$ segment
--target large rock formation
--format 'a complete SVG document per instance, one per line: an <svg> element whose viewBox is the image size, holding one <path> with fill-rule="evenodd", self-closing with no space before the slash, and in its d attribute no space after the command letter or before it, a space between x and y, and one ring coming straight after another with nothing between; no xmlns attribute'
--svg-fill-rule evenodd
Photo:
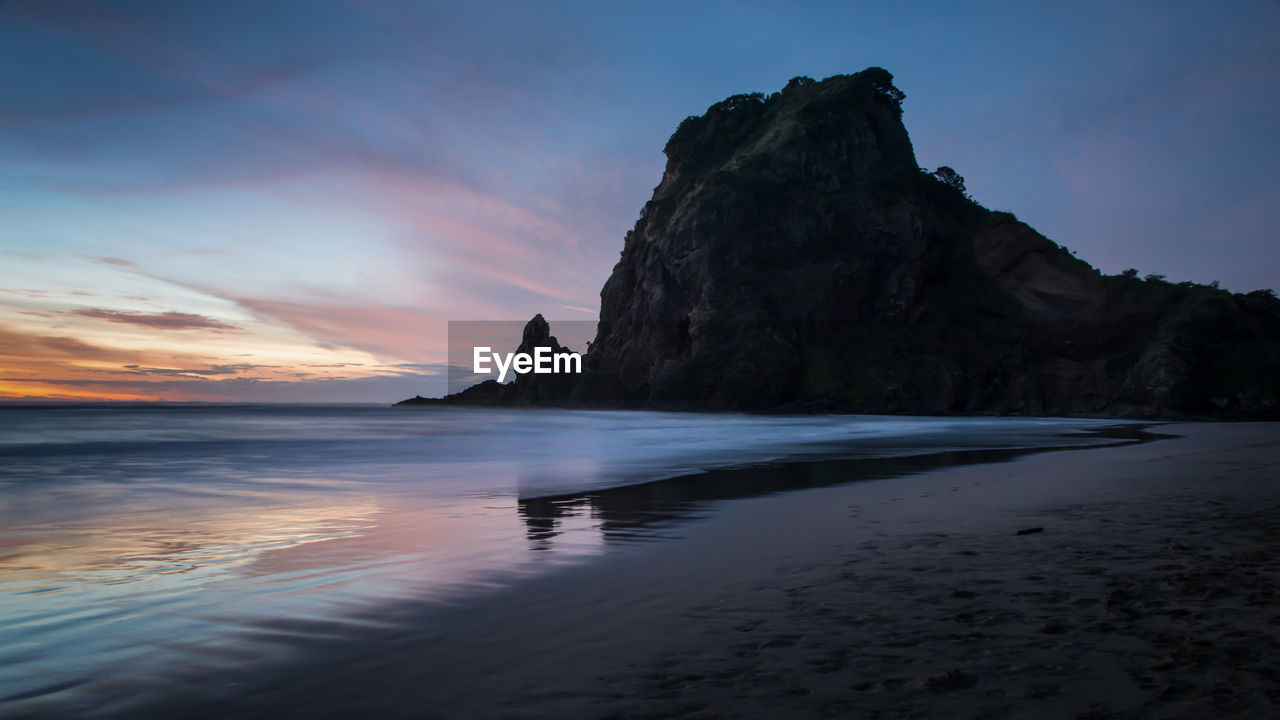
<svg viewBox="0 0 1280 720"><path fill-rule="evenodd" d="M537 393L536 404L725 410L833 410L882 413L1078 413L1158 416L1277 417L1280 413L1280 303L1270 291L1240 295L1205 286L1104 275L1007 213L989 211L969 199L955 173L921 171L901 119L901 95L887 71L875 68L818 82L798 77L779 93L734 96L683 122L667 144L665 174L626 240L620 260L603 288L599 332L586 357L587 373L575 382Z"/></svg>

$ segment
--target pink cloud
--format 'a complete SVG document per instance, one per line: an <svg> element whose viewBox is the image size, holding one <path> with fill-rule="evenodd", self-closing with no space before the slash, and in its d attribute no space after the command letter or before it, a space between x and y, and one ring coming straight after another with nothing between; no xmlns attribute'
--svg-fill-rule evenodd
<svg viewBox="0 0 1280 720"><path fill-rule="evenodd" d="M233 297L235 303L265 318L283 323L302 332L323 345L350 347L384 357L429 362L445 356L444 319L419 310L384 306L277 300L257 298Z"/></svg>
<svg viewBox="0 0 1280 720"><path fill-rule="evenodd" d="M109 322L127 324L147 328L169 330L183 330L200 329L221 332L238 332L240 328L218 320L195 314L172 312L157 313L153 314L111 310L96 308L75 310L71 314L82 317L105 320Z"/></svg>

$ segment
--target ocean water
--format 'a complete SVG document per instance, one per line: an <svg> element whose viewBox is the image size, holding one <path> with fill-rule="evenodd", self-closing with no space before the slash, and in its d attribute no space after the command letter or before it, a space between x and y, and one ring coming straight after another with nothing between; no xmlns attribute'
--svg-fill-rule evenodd
<svg viewBox="0 0 1280 720"><path fill-rule="evenodd" d="M184 668L209 668L267 657L300 629L369 622L369 608L385 602L455 602L566 563L583 562L679 536L680 529L729 499L792 489L785 474L765 484L716 469L925 455L952 451L1080 445L1105 441L1082 434L1117 422L1073 419L784 416L354 406L0 407L0 716L8 705L101 689L125 669L133 678ZM834 482L858 479L839 464Z"/></svg>

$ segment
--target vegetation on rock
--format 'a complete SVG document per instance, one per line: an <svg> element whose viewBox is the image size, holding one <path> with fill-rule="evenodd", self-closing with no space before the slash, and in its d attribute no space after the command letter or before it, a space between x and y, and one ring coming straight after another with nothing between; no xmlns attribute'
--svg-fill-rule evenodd
<svg viewBox="0 0 1280 720"><path fill-rule="evenodd" d="M1139 281L1135 270L1107 277L1006 212L989 211L968 197L960 174L945 166L932 173L919 168L900 115L903 97L886 70L872 69L820 81L794 77L779 93L735 95L680 123L665 148L668 166L627 239L619 261L602 290L599 330L586 359L586 373L570 385L536 393L540 404L731 410L797 410L890 413L1077 413L1155 416L1280 417L1280 302L1269 292L1236 295L1210 286L1169 283L1156 274Z"/></svg>

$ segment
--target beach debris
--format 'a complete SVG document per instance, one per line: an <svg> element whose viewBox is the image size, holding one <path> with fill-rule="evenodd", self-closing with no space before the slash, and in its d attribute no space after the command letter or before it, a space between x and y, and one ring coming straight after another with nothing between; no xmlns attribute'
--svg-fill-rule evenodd
<svg viewBox="0 0 1280 720"><path fill-rule="evenodd" d="M1033 534L1043 532L1043 527L1033 527L1029 528L1017 530L1015 534L1018 536Z"/></svg>

